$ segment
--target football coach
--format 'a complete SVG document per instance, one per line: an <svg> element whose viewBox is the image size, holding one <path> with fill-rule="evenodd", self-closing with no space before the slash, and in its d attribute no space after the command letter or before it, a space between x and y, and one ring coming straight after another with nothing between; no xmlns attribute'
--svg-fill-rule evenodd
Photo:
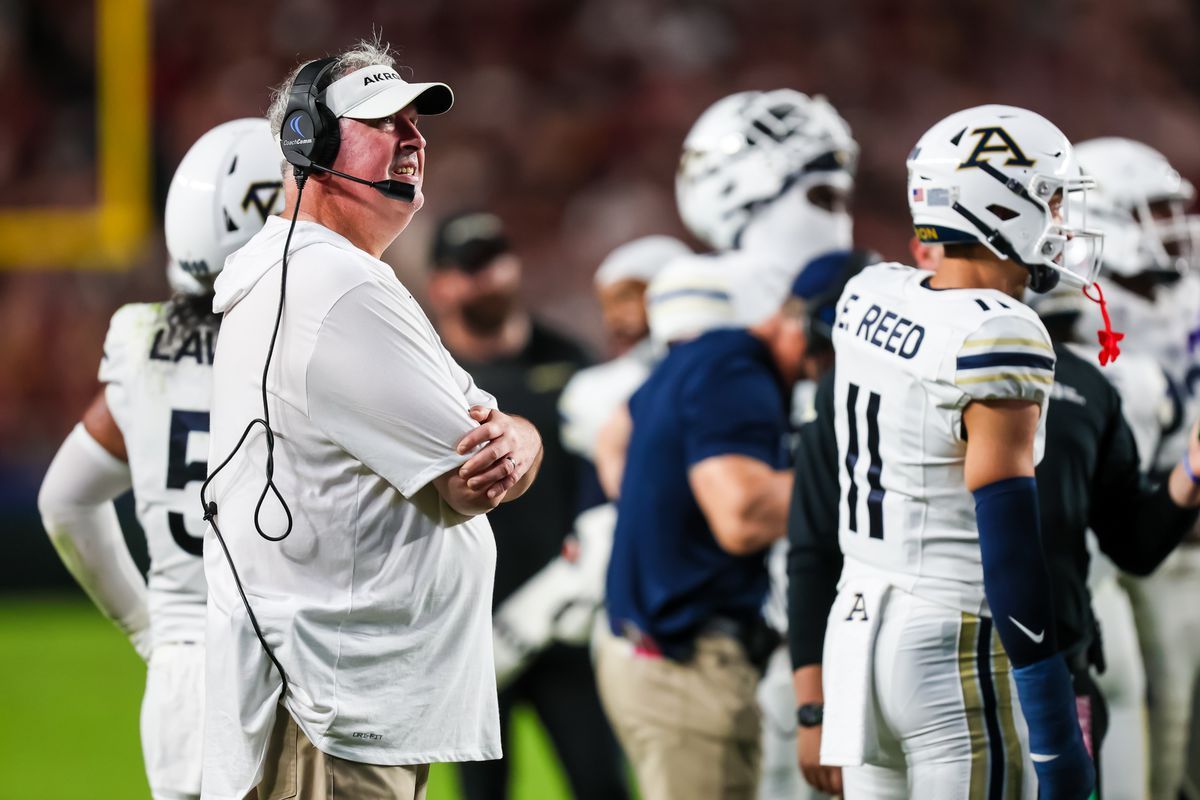
<svg viewBox="0 0 1200 800"><path fill-rule="evenodd" d="M501 756L490 614L496 547L485 512L524 493L541 461L541 439L531 423L502 413L444 349L428 318L380 256L422 207L426 141L418 129L419 117L449 111L453 95L444 83L408 83L399 77L387 47L365 41L345 53L298 67L278 91L268 116L297 175L285 164L286 209L228 261L213 306L225 316L215 358L206 513L211 523L204 549L209 586L203 798L226 800L290 798L309 800L425 797L429 763L496 759Z"/></svg>

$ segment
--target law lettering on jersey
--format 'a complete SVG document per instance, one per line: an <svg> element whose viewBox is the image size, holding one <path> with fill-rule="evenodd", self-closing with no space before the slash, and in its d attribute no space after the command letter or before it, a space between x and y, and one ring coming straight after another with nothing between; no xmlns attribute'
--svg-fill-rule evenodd
<svg viewBox="0 0 1200 800"><path fill-rule="evenodd" d="M860 318L853 319L857 313L859 295L850 293L840 311L837 326L843 330L853 330L853 335L876 347L905 359L912 359L919 351L925 337L925 327L907 318L874 303L867 307Z"/></svg>
<svg viewBox="0 0 1200 800"><path fill-rule="evenodd" d="M177 363L185 359L194 359L197 364L211 366L213 362L216 335L214 330L198 330L192 332L180 342L175 342L169 338L167 328L161 328L156 332L151 344L149 355L149 360Z"/></svg>

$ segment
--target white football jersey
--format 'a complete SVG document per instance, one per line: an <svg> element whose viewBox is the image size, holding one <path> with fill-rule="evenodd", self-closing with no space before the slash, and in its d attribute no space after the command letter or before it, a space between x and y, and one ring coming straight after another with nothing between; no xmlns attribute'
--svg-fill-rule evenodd
<svg viewBox="0 0 1200 800"><path fill-rule="evenodd" d="M848 283L840 299L834 333L836 355L835 418L839 458L839 541L847 560L842 581L861 570L884 575L889 582L925 599L974 614L987 614L974 501L963 480L966 443L962 412L972 400L1017 399L1039 403L1041 411L1034 456L1039 461L1044 444L1045 415L1056 362L1049 336L1035 312L1000 291L985 289L933 289L928 286L932 273L893 263L870 266Z"/></svg>
<svg viewBox="0 0 1200 800"><path fill-rule="evenodd" d="M167 323L168 303L124 305L113 315L105 342L98 378L106 385L106 401L124 437L132 477L137 517L147 538L150 561L148 588L152 642L204 641L206 587L201 555L204 527L198 491L207 474L209 417L212 380L212 361L218 329L202 325L189 334L171 337Z"/></svg>

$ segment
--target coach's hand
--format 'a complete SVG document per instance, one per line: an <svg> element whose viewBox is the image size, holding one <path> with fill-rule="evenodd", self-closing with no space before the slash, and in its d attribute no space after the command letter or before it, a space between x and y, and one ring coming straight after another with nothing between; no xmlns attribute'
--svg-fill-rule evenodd
<svg viewBox="0 0 1200 800"><path fill-rule="evenodd" d="M842 775L840 767L829 767L820 765L821 726L797 728L797 754L799 766L804 778L813 788L831 795L842 795Z"/></svg>
<svg viewBox="0 0 1200 800"><path fill-rule="evenodd" d="M456 449L461 455L479 447L479 451L460 467L458 475L470 490L484 491L487 497L498 502L506 502L517 498L531 485L541 463L543 451L541 438L536 429L528 420L482 406L474 406L469 409L470 416L480 424L461 439Z"/></svg>

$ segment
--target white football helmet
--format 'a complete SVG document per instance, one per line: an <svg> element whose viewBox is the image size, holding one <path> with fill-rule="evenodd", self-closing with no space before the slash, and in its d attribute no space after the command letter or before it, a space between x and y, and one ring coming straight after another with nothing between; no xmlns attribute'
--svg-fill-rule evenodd
<svg viewBox="0 0 1200 800"><path fill-rule="evenodd" d="M823 96L810 97L793 89L736 93L719 100L700 116L687 135L676 178L676 198L681 218L694 235L718 251L737 247L740 236L758 209L778 198L803 178L850 191L859 151L846 122Z"/></svg>
<svg viewBox="0 0 1200 800"><path fill-rule="evenodd" d="M1086 193L1088 224L1104 235L1102 265L1106 272L1127 276L1136 275L1150 268L1151 262L1143 228L1129 208L1117 203L1098 178L1096 186ZM1080 167L1084 174L1096 179L1084 156L1084 142L1075 149ZM1080 205L1079 192L1070 197L1072 215L1084 213Z"/></svg>
<svg viewBox="0 0 1200 800"><path fill-rule="evenodd" d="M213 280L223 267L227 256L239 248L262 227L268 216L281 212L284 201L278 144L265 119L245 118L221 124L206 133L192 145L175 172L168 193L165 211L165 234L169 254L168 279L174 290L190 294L211 293Z"/></svg>
<svg viewBox="0 0 1200 800"><path fill-rule="evenodd" d="M1104 137L1083 142L1076 146L1076 157L1082 169L1096 180L1098 191L1122 218L1122 226L1118 234L1134 238L1124 248L1137 248L1139 252L1132 258L1114 258L1110 256L1110 242L1114 237L1106 224L1103 228L1106 238L1105 266L1122 275L1131 276L1147 271L1179 273L1191 266L1200 238L1200 217L1186 212L1196 196L1194 186L1175 170L1161 153L1142 143L1121 137Z"/></svg>
<svg viewBox="0 0 1200 800"><path fill-rule="evenodd" d="M986 105L957 112L937 123L921 137L908 159L908 200L917 238L931 244L982 243L996 255L1023 265L1031 272L1030 288L1037 293L1050 290L1062 279L1075 288L1090 286L1098 273L1103 236L1086 228L1086 194L1077 202L1068 202L1068 195L1094 187L1094 181L1080 172L1070 142L1058 128L1036 113L1010 106Z"/></svg>
<svg viewBox="0 0 1200 800"><path fill-rule="evenodd" d="M211 294L213 290L210 282L201 283L198 279L187 273L172 257L167 260L166 272L168 284L174 294L199 295Z"/></svg>

